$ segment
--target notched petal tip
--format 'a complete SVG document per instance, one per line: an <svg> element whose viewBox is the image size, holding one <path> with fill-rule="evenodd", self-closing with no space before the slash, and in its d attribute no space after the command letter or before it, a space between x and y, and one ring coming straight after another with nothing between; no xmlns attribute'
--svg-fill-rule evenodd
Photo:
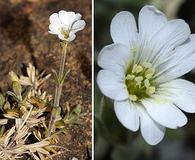
<svg viewBox="0 0 195 160"><path fill-rule="evenodd" d="M134 17L130 12L126 11L122 11L118 13L113 17L113 18L111 22L110 28L110 32L112 39L114 43L121 43L129 47L137 37L137 27L136 22Z"/></svg>
<svg viewBox="0 0 195 160"><path fill-rule="evenodd" d="M190 38L191 30L189 26L187 22L186 24L186 21L182 19L177 19L179 23L180 20L180 25L183 25L184 30L185 28L186 34L188 34Z"/></svg>
<svg viewBox="0 0 195 160"><path fill-rule="evenodd" d="M75 20L79 20L83 17L82 16L80 13L76 13L75 16Z"/></svg>
<svg viewBox="0 0 195 160"><path fill-rule="evenodd" d="M146 9L151 11L158 15L164 15L164 13L157 9L155 6L151 5L147 5L145 6L141 9Z"/></svg>
<svg viewBox="0 0 195 160"><path fill-rule="evenodd" d="M116 14L113 18L111 22L111 26L110 26L112 30L113 26L113 23L116 23L117 21L126 20L124 19L128 20L133 18L134 20L134 17L132 13L128 11L120 11L120 12Z"/></svg>
<svg viewBox="0 0 195 160"><path fill-rule="evenodd" d="M68 12L64 10L63 10L61 10L57 13L60 14L64 14Z"/></svg>

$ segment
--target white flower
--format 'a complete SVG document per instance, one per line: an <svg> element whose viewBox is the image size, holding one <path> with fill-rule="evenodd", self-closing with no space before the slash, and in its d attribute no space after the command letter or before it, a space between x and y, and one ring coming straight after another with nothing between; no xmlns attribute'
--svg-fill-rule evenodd
<svg viewBox="0 0 195 160"><path fill-rule="evenodd" d="M139 13L139 33L137 30L135 20L133 15L127 11L123 11L117 14L113 19L111 23L111 36L114 42L114 43L103 48L98 57L98 65L103 69L98 73L97 82L103 94L114 100L114 109L117 117L122 124L130 130L137 131L140 127L142 136L149 144L154 145L160 142L164 136L166 127L173 129L184 126L187 122L187 119L181 110L191 113L195 113L195 85L189 81L177 79L191 70L195 67L195 35L190 33L189 26L182 20L178 19L168 21L165 15L154 7L152 6L144 6Z"/></svg>
<svg viewBox="0 0 195 160"><path fill-rule="evenodd" d="M50 16L49 20L51 24L49 25L49 29L50 29L49 33L53 34L58 35L59 39L69 42L74 40L76 37L75 33L83 29L84 29L85 25L86 24L84 20L81 20L81 14L72 12L70 12L62 10L58 12L60 13L54 13Z"/></svg>

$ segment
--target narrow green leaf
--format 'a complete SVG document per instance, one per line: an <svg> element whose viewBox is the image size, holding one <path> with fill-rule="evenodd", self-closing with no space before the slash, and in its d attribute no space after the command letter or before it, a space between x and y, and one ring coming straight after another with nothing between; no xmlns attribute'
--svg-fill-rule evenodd
<svg viewBox="0 0 195 160"><path fill-rule="evenodd" d="M70 71L71 70L67 70L67 72L66 70L60 80L60 83L63 84L66 78Z"/></svg>
<svg viewBox="0 0 195 160"><path fill-rule="evenodd" d="M0 96L0 108L2 111L3 106L5 103L5 98L1 93Z"/></svg>
<svg viewBox="0 0 195 160"><path fill-rule="evenodd" d="M14 92L17 96L20 100L21 99L22 87L20 83L15 81L12 83L12 87Z"/></svg>
<svg viewBox="0 0 195 160"><path fill-rule="evenodd" d="M52 69L52 74L53 72L55 82L58 84L60 83L60 78L56 70Z"/></svg>

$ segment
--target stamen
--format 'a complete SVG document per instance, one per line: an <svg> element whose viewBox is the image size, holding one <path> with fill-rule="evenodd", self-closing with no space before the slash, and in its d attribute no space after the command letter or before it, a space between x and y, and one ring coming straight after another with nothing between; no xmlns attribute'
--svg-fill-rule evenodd
<svg viewBox="0 0 195 160"><path fill-rule="evenodd" d="M130 93L129 98L131 101L137 101L138 99L136 95L131 95Z"/></svg>
<svg viewBox="0 0 195 160"><path fill-rule="evenodd" d="M156 91L155 87L150 87L146 89L146 93L149 95L153 95L151 94L155 93L155 89Z"/></svg>
<svg viewBox="0 0 195 160"><path fill-rule="evenodd" d="M150 83L148 79L145 79L144 81L144 85L147 89L148 87L149 89Z"/></svg>
<svg viewBox="0 0 195 160"><path fill-rule="evenodd" d="M138 101L142 99L150 96L155 93L156 90L154 78L153 80L152 78L155 72L155 69L153 68L151 63L145 62L144 61L143 65L139 64L134 64L133 66L129 66L128 71L127 69L127 74L125 78L125 83L127 87L129 94L129 99L132 101Z"/></svg>
<svg viewBox="0 0 195 160"><path fill-rule="evenodd" d="M154 73L155 73L155 69L154 68L150 68L145 71L145 76L147 79L151 79Z"/></svg>
<svg viewBox="0 0 195 160"><path fill-rule="evenodd" d="M136 71L137 65L136 63L133 67L132 72L133 73L137 72Z"/></svg>
<svg viewBox="0 0 195 160"><path fill-rule="evenodd" d="M152 64L147 62L144 62L143 65L145 68L152 68Z"/></svg>
<svg viewBox="0 0 195 160"><path fill-rule="evenodd" d="M139 73L143 71L143 67L139 65L136 67L136 73Z"/></svg>
<svg viewBox="0 0 195 160"><path fill-rule="evenodd" d="M137 76L139 77L135 77L135 80L137 83L141 83L144 78L141 76Z"/></svg>
<svg viewBox="0 0 195 160"><path fill-rule="evenodd" d="M135 77L135 75L131 75L129 73L126 77L127 80L133 80Z"/></svg>

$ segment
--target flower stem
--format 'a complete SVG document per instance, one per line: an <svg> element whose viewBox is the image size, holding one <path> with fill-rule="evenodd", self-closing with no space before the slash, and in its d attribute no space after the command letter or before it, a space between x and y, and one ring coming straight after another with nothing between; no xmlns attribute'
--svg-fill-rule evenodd
<svg viewBox="0 0 195 160"><path fill-rule="evenodd" d="M63 49L60 59L60 65L59 72L57 78L57 82L55 92L54 101L54 105L51 113L49 125L48 130L47 136L50 136L54 127L55 123L55 120L58 115L59 114L61 114L57 111L59 111L59 107L60 99L62 91L64 81L66 73L64 72L65 68L66 55L68 46L68 43L66 42L64 43L63 44Z"/></svg>
<svg viewBox="0 0 195 160"><path fill-rule="evenodd" d="M60 64L59 74L58 76L60 77L57 77L61 80L57 83L56 87L54 101L54 107L58 107L60 102L61 92L62 94L63 81L64 83L63 77L65 73L64 72L65 66L66 56L68 44L66 41L65 44L63 46L63 50L61 55Z"/></svg>

